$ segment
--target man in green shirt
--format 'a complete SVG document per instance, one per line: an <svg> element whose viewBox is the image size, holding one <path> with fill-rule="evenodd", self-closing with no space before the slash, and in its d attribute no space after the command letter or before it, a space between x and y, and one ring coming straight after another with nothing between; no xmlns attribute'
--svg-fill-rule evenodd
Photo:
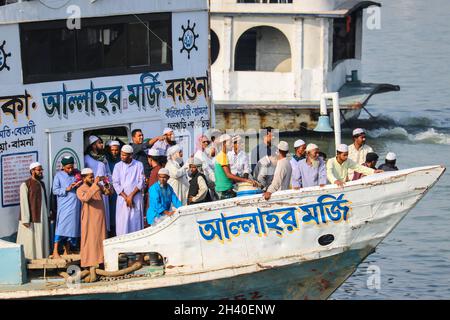
<svg viewBox="0 0 450 320"><path fill-rule="evenodd" d="M231 141L231 136L227 134L222 134L218 139L218 144L222 145L222 149L217 155L215 159L214 171L215 177L215 190L218 196L219 200L231 198L236 196L236 194L233 190L233 183L240 182L245 182L252 183L252 185L256 187L258 184L257 182L250 179L242 178L231 173L229 162L227 156L227 148Z"/></svg>
<svg viewBox="0 0 450 320"><path fill-rule="evenodd" d="M381 170L375 170L361 165L348 158L349 150L347 145L342 144L337 147L337 153L336 157L332 158L327 161L327 177L330 183L343 187L344 183L348 181L348 173L349 169L350 169L365 175L371 175L377 173L384 172Z"/></svg>

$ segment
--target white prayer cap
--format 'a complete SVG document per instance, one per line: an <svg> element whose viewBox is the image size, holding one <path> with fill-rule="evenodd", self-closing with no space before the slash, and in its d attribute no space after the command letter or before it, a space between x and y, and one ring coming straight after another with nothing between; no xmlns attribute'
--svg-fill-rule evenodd
<svg viewBox="0 0 450 320"><path fill-rule="evenodd" d="M32 170L37 167L42 166L39 162L33 162L35 163L31 163L29 167L29 170Z"/></svg>
<svg viewBox="0 0 450 320"><path fill-rule="evenodd" d="M125 153L131 154L133 153L133 149L131 145L124 145L123 147L122 145L121 151Z"/></svg>
<svg viewBox="0 0 450 320"><path fill-rule="evenodd" d="M158 156L160 155L157 149L152 149L154 148L150 149L147 151L147 155L149 156L156 157L154 156Z"/></svg>
<svg viewBox="0 0 450 320"><path fill-rule="evenodd" d="M218 138L217 142L219 143L223 143L223 142L231 140L231 136L227 134L223 134Z"/></svg>
<svg viewBox="0 0 450 320"><path fill-rule="evenodd" d="M93 136L89 136L89 145L91 145L100 139L99 138L99 137L92 135Z"/></svg>
<svg viewBox="0 0 450 320"><path fill-rule="evenodd" d="M169 170L165 168L161 168L158 172L158 175L166 175L170 177L170 175Z"/></svg>
<svg viewBox="0 0 450 320"><path fill-rule="evenodd" d="M318 149L318 146L315 144L311 143L309 144L308 144L306 148L306 152L312 151L313 150Z"/></svg>
<svg viewBox="0 0 450 320"><path fill-rule="evenodd" d="M300 140L296 140L294 144L294 148L297 148L301 146L306 144L303 140L299 139Z"/></svg>
<svg viewBox="0 0 450 320"><path fill-rule="evenodd" d="M165 128L163 131L163 135L165 135L169 133L173 132L173 129L169 128Z"/></svg>
<svg viewBox="0 0 450 320"><path fill-rule="evenodd" d="M289 146L287 142L285 141L280 141L278 145L278 149L282 151L286 151L285 152L289 151Z"/></svg>
<svg viewBox="0 0 450 320"><path fill-rule="evenodd" d="M389 161L397 160L396 159L396 154L392 152L388 152L385 159Z"/></svg>
<svg viewBox="0 0 450 320"><path fill-rule="evenodd" d="M84 175L93 174L93 170L90 168L84 168L83 170L82 168L81 175Z"/></svg>
<svg viewBox="0 0 450 320"><path fill-rule="evenodd" d="M361 128L356 128L355 130L354 128L352 135L354 136L359 135L366 132L365 131L365 130Z"/></svg>
<svg viewBox="0 0 450 320"><path fill-rule="evenodd" d="M239 135L235 135L232 137L232 141L233 143L238 142L238 144L241 140L241 137Z"/></svg>
<svg viewBox="0 0 450 320"><path fill-rule="evenodd" d="M114 146L120 146L120 145L119 141L114 141L116 140L112 141L109 141L108 145L111 147Z"/></svg>
<svg viewBox="0 0 450 320"><path fill-rule="evenodd" d="M182 150L180 146L178 145L174 145L167 149L167 156L169 156L169 157L178 152Z"/></svg>
<svg viewBox="0 0 450 320"><path fill-rule="evenodd" d="M203 162L199 159L195 157L194 158L190 158L188 161L189 166L190 165L193 165L197 167L199 167L203 166Z"/></svg>
<svg viewBox="0 0 450 320"><path fill-rule="evenodd" d="M348 146L345 144L341 144L337 146L336 150L339 152L340 152L344 153L349 152Z"/></svg>

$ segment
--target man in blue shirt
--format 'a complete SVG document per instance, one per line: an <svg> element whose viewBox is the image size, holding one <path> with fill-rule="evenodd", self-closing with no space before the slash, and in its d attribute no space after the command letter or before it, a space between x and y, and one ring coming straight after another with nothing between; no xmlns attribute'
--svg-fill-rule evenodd
<svg viewBox="0 0 450 320"><path fill-rule="evenodd" d="M317 145L311 143L307 145L306 150L306 158L298 162L298 172L299 174L296 181L296 185L300 188L304 188L316 186L323 186L327 184L326 165L325 161L318 155L320 151Z"/></svg>
<svg viewBox="0 0 450 320"><path fill-rule="evenodd" d="M182 202L178 199L172 187L168 184L168 180L170 177L169 170L165 168L161 168L158 173L158 183L154 183L149 189L149 207L147 211L147 224L152 225L160 220L162 216L167 215L169 216L175 213L171 211L172 205L176 208L182 207Z"/></svg>

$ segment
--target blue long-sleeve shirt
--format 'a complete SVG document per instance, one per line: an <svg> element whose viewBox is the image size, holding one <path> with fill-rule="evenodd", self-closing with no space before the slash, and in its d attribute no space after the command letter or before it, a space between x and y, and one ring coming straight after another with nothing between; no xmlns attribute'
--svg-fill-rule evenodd
<svg viewBox="0 0 450 320"><path fill-rule="evenodd" d="M164 211L170 211L172 205L176 208L182 207L182 202L178 199L172 187L167 184L165 188L161 188L160 184L157 182L152 185L149 189L149 207L146 214L148 224L153 224L155 218L163 215Z"/></svg>
<svg viewBox="0 0 450 320"><path fill-rule="evenodd" d="M306 163L306 158L298 162L298 172L297 183L300 188L304 188L322 185L326 185L327 183L326 165L322 158L319 158L319 167L315 168Z"/></svg>
<svg viewBox="0 0 450 320"><path fill-rule="evenodd" d="M53 193L57 198L57 214L55 234L60 236L73 237L80 237L80 213L81 205L76 194L76 188L68 192L65 189L77 180L74 176L69 176L65 171L58 171L54 178L52 189Z"/></svg>

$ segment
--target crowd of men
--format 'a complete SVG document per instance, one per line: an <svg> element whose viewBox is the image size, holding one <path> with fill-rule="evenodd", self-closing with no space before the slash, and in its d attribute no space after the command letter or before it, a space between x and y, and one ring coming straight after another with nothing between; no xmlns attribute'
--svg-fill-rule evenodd
<svg viewBox="0 0 450 320"><path fill-rule="evenodd" d="M166 128L161 136L146 140L141 130L132 130L132 143L126 144L117 140L109 141L106 146L101 138L93 135L88 137L88 145L84 159L84 169L77 171L73 157L64 157L61 161L61 170L55 175L51 189L56 202L56 224L52 257L59 258L62 250L66 256L79 246L82 267L94 267L103 263L103 240L111 236L118 236L141 230L157 223L165 217L174 214L174 209L183 206L236 197L235 184L244 183L263 190L263 199L269 200L274 192L290 189L298 189L316 186L323 186L329 183L342 187L346 182L379 172L396 170L396 155L390 151L386 156L385 163L377 169L378 156L366 142L365 130L358 128L353 131L353 143L349 146L344 144L338 145L336 155L328 160L317 145L298 140L294 144L294 154L289 157L289 143L281 140L275 148L273 144L273 129L268 127L262 141L250 153L250 159L244 149L242 137L225 134L216 137L201 135L197 141L196 151L184 164L183 149L176 142L173 130ZM43 178L43 167L37 162L30 165L30 178L20 186L20 205L21 211L17 242L23 244L26 258L31 259L49 257L49 208Z"/></svg>

